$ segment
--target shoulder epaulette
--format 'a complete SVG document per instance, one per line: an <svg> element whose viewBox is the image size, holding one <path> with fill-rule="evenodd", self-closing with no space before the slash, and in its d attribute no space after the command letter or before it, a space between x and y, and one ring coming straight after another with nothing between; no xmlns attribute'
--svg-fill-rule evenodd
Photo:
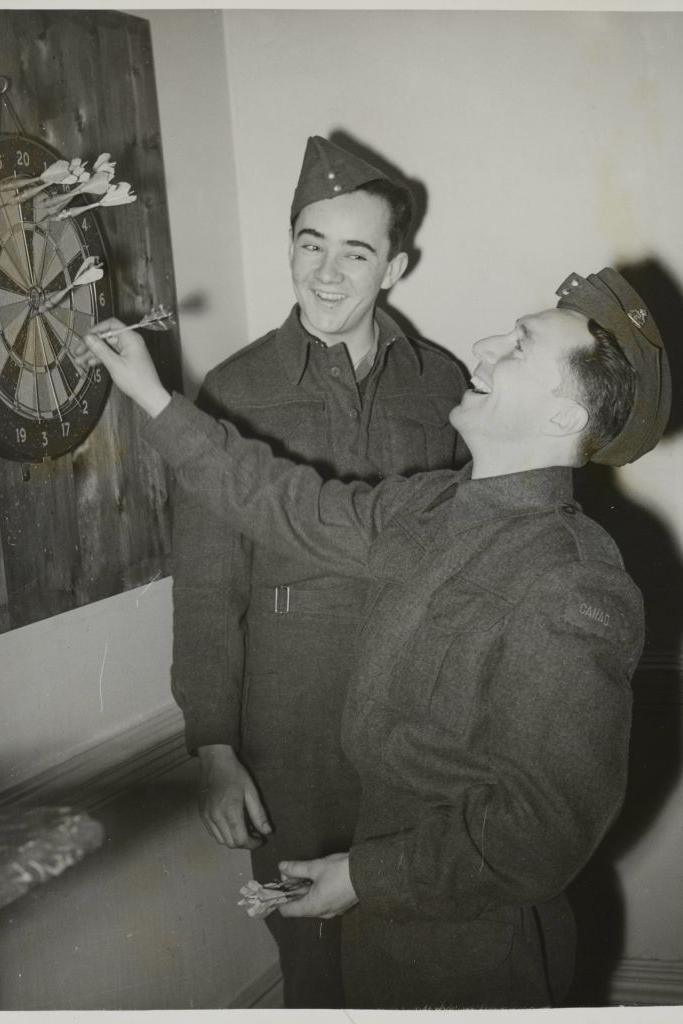
<svg viewBox="0 0 683 1024"><path fill-rule="evenodd" d="M241 360L253 354L268 343L273 341L278 329L275 329L268 332L264 335L239 349L227 357L211 369L207 375L218 373L225 367Z"/></svg>

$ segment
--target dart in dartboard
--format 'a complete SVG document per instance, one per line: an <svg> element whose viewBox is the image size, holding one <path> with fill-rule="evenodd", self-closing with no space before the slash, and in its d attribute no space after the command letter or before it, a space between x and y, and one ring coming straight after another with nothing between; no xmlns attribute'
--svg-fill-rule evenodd
<svg viewBox="0 0 683 1024"><path fill-rule="evenodd" d="M29 462L59 457L79 445L95 426L104 408L111 384L104 367L81 369L71 356L71 344L114 313L113 295L107 273L107 248L97 210L134 201L136 197L128 182L114 182L116 164L108 152L97 155L90 168L81 156L67 159L52 148L24 134L8 96L8 79L0 77L0 100L16 123L17 131L0 135L0 457Z"/></svg>

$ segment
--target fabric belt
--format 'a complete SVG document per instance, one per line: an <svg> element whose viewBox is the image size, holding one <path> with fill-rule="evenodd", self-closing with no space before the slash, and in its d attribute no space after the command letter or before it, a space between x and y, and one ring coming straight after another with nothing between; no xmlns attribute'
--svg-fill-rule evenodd
<svg viewBox="0 0 683 1024"><path fill-rule="evenodd" d="M291 614L326 615L333 613L358 616L362 613L367 593L367 583L342 581L339 586L317 589L284 584L273 587L256 586L252 590L249 607L249 613L285 615Z"/></svg>

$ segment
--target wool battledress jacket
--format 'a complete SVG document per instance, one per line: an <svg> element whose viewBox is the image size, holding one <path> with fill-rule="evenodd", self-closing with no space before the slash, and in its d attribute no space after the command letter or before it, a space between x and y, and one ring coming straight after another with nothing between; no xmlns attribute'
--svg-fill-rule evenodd
<svg viewBox="0 0 683 1024"><path fill-rule="evenodd" d="M208 507L228 508L236 526L278 549L302 550L341 573L368 578L370 586L356 664L345 709L342 740L363 784L360 815L350 853L350 872L360 903L344 916L346 1001L348 1006L524 1006L550 1003L556 974L566 974L570 950L562 948L562 891L590 857L620 808L625 787L631 704L630 682L644 642L642 600L608 534L582 514L572 498L570 469L554 468L469 481L467 469L384 480L377 488L321 481L313 469L274 459L266 445L245 443L232 426L210 420L177 395L167 408L146 427L147 437L173 467L181 486L192 488Z"/></svg>

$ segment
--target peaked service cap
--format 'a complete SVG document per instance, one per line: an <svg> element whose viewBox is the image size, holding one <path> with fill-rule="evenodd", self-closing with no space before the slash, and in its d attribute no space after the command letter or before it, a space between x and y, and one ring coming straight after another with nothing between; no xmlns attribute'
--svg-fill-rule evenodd
<svg viewBox="0 0 683 1024"><path fill-rule="evenodd" d="M635 395L632 409L623 428L618 435L591 456L593 462L618 466L634 461L654 447L665 429L671 411L671 377L668 359L655 321L639 295L617 271L608 267L585 279L576 274L569 275L557 290L558 307L576 310L613 333L621 349L635 372Z"/></svg>
<svg viewBox="0 0 683 1024"><path fill-rule="evenodd" d="M380 179L391 181L387 174L354 154L319 136L313 136L308 139L299 178L291 205L290 218L292 223L304 207L314 202L335 197L353 191L369 181Z"/></svg>

